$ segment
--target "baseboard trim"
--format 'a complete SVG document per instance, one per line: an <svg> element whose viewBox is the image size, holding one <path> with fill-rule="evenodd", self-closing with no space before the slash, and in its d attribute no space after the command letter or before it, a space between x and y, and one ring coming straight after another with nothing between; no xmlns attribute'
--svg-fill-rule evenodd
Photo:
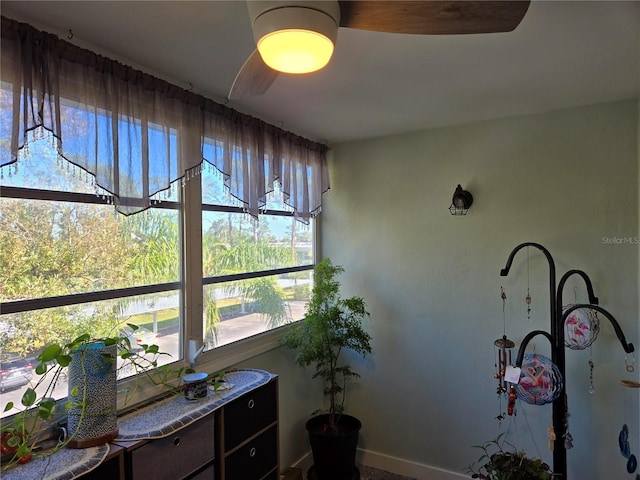
<svg viewBox="0 0 640 480"><path fill-rule="evenodd" d="M305 474L312 465L313 461L312 459L311 452L309 452L303 456L299 459L292 465L290 467L294 468L298 468L302 469Z"/></svg>
<svg viewBox="0 0 640 480"><path fill-rule="evenodd" d="M468 479L469 477L460 473L453 472L391 456L380 453L362 449L358 449L356 459L359 464L369 466L378 469L414 478L418 480L451 480ZM292 467L301 468L305 473L311 466L313 461L310 452L298 460Z"/></svg>
<svg viewBox="0 0 640 480"><path fill-rule="evenodd" d="M407 460L368 450L358 449L357 456L358 463L378 469L422 480L456 480L466 478L470 478L460 473L453 472Z"/></svg>

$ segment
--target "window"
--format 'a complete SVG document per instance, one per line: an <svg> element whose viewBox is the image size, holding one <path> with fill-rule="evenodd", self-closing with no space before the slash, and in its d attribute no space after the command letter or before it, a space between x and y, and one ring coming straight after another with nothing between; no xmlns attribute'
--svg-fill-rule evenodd
<svg viewBox="0 0 640 480"><path fill-rule="evenodd" d="M116 212L106 192L95 193L88 175L60 158L45 140L30 144L29 154L7 172L3 172L0 208L0 262L3 266L0 273L0 355L3 359L20 357L35 368L34 358L45 345L54 341L67 342L88 331L95 337L127 333L127 322L140 327L132 341L136 343L142 333L149 332L145 342L151 339L170 355L160 357L161 365L181 359L180 292L179 201L168 201L137 215L125 216ZM18 406L23 391L30 383L21 380L36 380L36 374L23 371L3 372L3 404L12 401ZM66 396L66 385L61 382L55 394L61 397ZM125 378L128 374L121 368L118 375Z"/></svg>
<svg viewBox="0 0 640 480"><path fill-rule="evenodd" d="M22 366L1 371L2 383L12 396L29 377L30 360L50 341L70 341L80 332L98 336L122 332L128 335L127 322L139 325L144 338L156 338L161 349L173 355L163 359L185 366L185 352L192 340L207 346L200 360L209 371L231 365L274 345L283 324L301 317L313 267L313 216L321 211L321 196L330 187L326 158L327 146L305 139L134 69L71 44L31 26L2 17L2 68L0 72L0 323L0 355L19 361L1 364ZM285 193L264 195L280 183ZM154 390L145 385L143 396ZM312 224L305 228L296 218Z"/></svg>
<svg viewBox="0 0 640 480"><path fill-rule="evenodd" d="M25 361L26 367L3 373L3 405L12 400L18 406L24 389L36 382L37 376L27 368L45 344L55 341L68 341L89 330L94 336L132 333L126 327L129 322L141 327L130 340L155 343L170 356L161 356L161 363L184 362L185 338L197 339L205 344L205 356L216 355L217 350L260 335L302 317L310 291L313 263L313 222L307 226L297 221L292 210L283 204L281 191L272 192L258 223L227 193L222 174L210 166L179 188L174 188L162 201L146 211L128 217L115 211L107 192L96 192L91 176L59 157L45 140L31 143L27 155L3 173L0 195L0 262L3 266L0 276L0 356ZM201 288L185 292L181 271L188 275L192 268L181 269L183 262L202 266ZM199 208L183 208L179 193L199 194ZM203 306L201 317L195 310L182 308L184 297ZM200 218L201 236L180 226ZM54 393L58 399L67 395L66 385L62 382ZM132 374L119 369L119 379Z"/></svg>
<svg viewBox="0 0 640 480"><path fill-rule="evenodd" d="M309 297L313 262L312 224L306 226L296 220L292 211L283 204L281 191L277 190L272 193L258 222L244 213L225 191L222 176L215 168L202 171L202 260L203 282L203 337L206 351L282 326L293 320L298 320L302 318L306 301Z"/></svg>

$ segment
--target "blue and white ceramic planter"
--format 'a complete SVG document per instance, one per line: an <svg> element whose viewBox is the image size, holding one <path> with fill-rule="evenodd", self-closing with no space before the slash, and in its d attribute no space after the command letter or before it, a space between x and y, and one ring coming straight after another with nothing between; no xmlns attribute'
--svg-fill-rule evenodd
<svg viewBox="0 0 640 480"><path fill-rule="evenodd" d="M79 404L70 408L67 413L67 432L70 437L69 448L87 448L108 443L118 436L117 413L116 362L117 356L117 345L106 346L98 342L87 346L81 350L72 354L72 360L69 365L68 400Z"/></svg>

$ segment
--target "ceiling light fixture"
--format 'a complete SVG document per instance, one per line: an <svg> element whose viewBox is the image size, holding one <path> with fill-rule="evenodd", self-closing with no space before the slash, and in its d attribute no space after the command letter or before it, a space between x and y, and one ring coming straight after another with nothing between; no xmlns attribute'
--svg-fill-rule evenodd
<svg viewBox="0 0 640 480"><path fill-rule="evenodd" d="M466 215L468 210L471 206L473 202L473 197L471 193L467 191L462 189L461 185L458 185L453 195L452 199L452 203L449 208L451 215Z"/></svg>
<svg viewBox="0 0 640 480"><path fill-rule="evenodd" d="M258 50L264 62L273 69L284 73L297 74L310 73L321 69L326 66L332 56L337 35L340 13L338 2L305 2L302 6L300 2L279 2L249 1L248 6L252 22L253 31Z"/></svg>

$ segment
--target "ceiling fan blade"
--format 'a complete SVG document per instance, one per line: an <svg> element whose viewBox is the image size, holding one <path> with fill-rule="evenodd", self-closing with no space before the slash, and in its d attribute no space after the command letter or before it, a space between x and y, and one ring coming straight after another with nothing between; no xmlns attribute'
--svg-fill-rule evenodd
<svg viewBox="0 0 640 480"><path fill-rule="evenodd" d="M236 76L227 99L239 99L262 95L266 92L278 76L278 72L272 69L265 64L257 50L254 51L245 62Z"/></svg>
<svg viewBox="0 0 640 480"><path fill-rule="evenodd" d="M468 34L506 32L514 30L522 20L530 4L528 0L518 1L397 1L357 0L359 1L339 1L341 12L340 27L391 33L416 34Z"/></svg>

